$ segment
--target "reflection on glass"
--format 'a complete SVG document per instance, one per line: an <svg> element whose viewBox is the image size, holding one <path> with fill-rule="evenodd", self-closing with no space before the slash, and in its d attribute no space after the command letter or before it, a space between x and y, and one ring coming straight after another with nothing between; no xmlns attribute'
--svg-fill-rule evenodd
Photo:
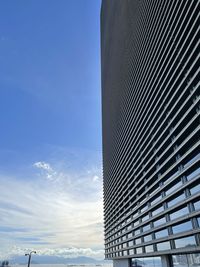
<svg viewBox="0 0 200 267"><path fill-rule="evenodd" d="M184 167L186 168L187 167L197 160L198 159L200 158L200 153L198 153L198 154L187 162Z"/></svg>
<svg viewBox="0 0 200 267"><path fill-rule="evenodd" d="M195 267L193 266L197 267L200 267L200 254L188 254L187 256L188 262L188 266L191 267Z"/></svg>
<svg viewBox="0 0 200 267"><path fill-rule="evenodd" d="M154 227L156 227L165 223L166 223L166 221L165 217L162 218L153 222Z"/></svg>
<svg viewBox="0 0 200 267"><path fill-rule="evenodd" d="M150 230L150 224L146 225L143 227L143 232Z"/></svg>
<svg viewBox="0 0 200 267"><path fill-rule="evenodd" d="M199 227L200 227L200 217L197 218L197 219Z"/></svg>
<svg viewBox="0 0 200 267"><path fill-rule="evenodd" d="M146 205L142 208L141 209L141 213L145 211L146 209L147 211L148 206Z"/></svg>
<svg viewBox="0 0 200 267"><path fill-rule="evenodd" d="M132 233L129 233L128 236L128 238L131 238L132 237Z"/></svg>
<svg viewBox="0 0 200 267"><path fill-rule="evenodd" d="M139 223L138 219L137 221L134 222L134 227L138 225Z"/></svg>
<svg viewBox="0 0 200 267"><path fill-rule="evenodd" d="M149 235L144 236L144 242L147 242L152 240L152 235L151 234Z"/></svg>
<svg viewBox="0 0 200 267"><path fill-rule="evenodd" d="M127 226L127 230L130 230L132 228L132 224L131 224Z"/></svg>
<svg viewBox="0 0 200 267"><path fill-rule="evenodd" d="M159 251L163 250L167 250L171 249L170 244L170 243L168 240L167 242L157 243L157 250Z"/></svg>
<svg viewBox="0 0 200 267"><path fill-rule="evenodd" d="M145 215L147 216L142 217L141 221L142 219L142 223L143 222L148 220L149 219L149 215Z"/></svg>
<svg viewBox="0 0 200 267"><path fill-rule="evenodd" d="M134 241L129 241L128 244L129 248L130 247L134 245L133 242Z"/></svg>
<svg viewBox="0 0 200 267"><path fill-rule="evenodd" d="M168 232L167 229L162 230L157 232L155 232L155 235L156 239L168 236Z"/></svg>
<svg viewBox="0 0 200 267"><path fill-rule="evenodd" d="M179 181L168 189L165 193L167 195L168 195L181 186L182 184L181 180L179 180Z"/></svg>
<svg viewBox="0 0 200 267"><path fill-rule="evenodd" d="M162 266L161 262L161 258L159 257L146 257L144 258L135 258L131 260L131 267L160 267Z"/></svg>
<svg viewBox="0 0 200 267"><path fill-rule="evenodd" d="M173 262L173 266L176 267L174 266L179 267L188 267L188 265L187 256L185 255L173 255L172 258Z"/></svg>
<svg viewBox="0 0 200 267"><path fill-rule="evenodd" d="M195 237L194 236L190 236L188 237L177 239L175 239L175 246L176 248L189 247L195 247L196 245Z"/></svg>
<svg viewBox="0 0 200 267"><path fill-rule="evenodd" d="M185 215L188 214L189 210L188 212L188 207L184 207L180 209L175 211L176 212L171 213L170 215L170 219L173 220L180 217Z"/></svg>
<svg viewBox="0 0 200 267"><path fill-rule="evenodd" d="M196 201L194 204L193 202L195 210L199 210L200 208L200 200Z"/></svg>
<svg viewBox="0 0 200 267"><path fill-rule="evenodd" d="M135 230L134 234L136 235L140 234L140 229L136 229L138 230Z"/></svg>
<svg viewBox="0 0 200 267"><path fill-rule="evenodd" d="M174 234L182 232L191 230L192 229L192 225L191 221L186 221L188 222L182 223L180 224L172 227L173 232Z"/></svg>
<svg viewBox="0 0 200 267"><path fill-rule="evenodd" d="M142 258L140 259L132 259L131 263L131 267L143 267L144 265L143 259Z"/></svg>
<svg viewBox="0 0 200 267"><path fill-rule="evenodd" d="M192 179L199 174L200 174L200 167L198 168L188 175L187 176L187 180L191 180Z"/></svg>
<svg viewBox="0 0 200 267"><path fill-rule="evenodd" d="M173 255L172 260L173 258L173 265L176 267L200 267L200 254L197 253L193 254Z"/></svg>
<svg viewBox="0 0 200 267"><path fill-rule="evenodd" d="M150 246L146 246L145 249L146 253L154 252L154 250L153 245L148 245Z"/></svg>
<svg viewBox="0 0 200 267"><path fill-rule="evenodd" d="M200 184L197 185L190 189L191 196L192 195L200 192Z"/></svg>
<svg viewBox="0 0 200 267"><path fill-rule="evenodd" d="M136 254L142 254L143 253L142 248L143 247L138 247L140 248L136 248Z"/></svg>
<svg viewBox="0 0 200 267"><path fill-rule="evenodd" d="M141 238L137 238L139 239L135 239L135 244L141 244Z"/></svg>
<svg viewBox="0 0 200 267"><path fill-rule="evenodd" d="M124 251L123 252L123 256L127 256L128 254L126 250Z"/></svg>
<svg viewBox="0 0 200 267"><path fill-rule="evenodd" d="M133 255L134 254L134 250L132 249L129 250L129 255Z"/></svg>
<svg viewBox="0 0 200 267"><path fill-rule="evenodd" d="M159 201L159 199L160 201L162 197L160 196L162 195L158 195L156 198L151 201L151 205L153 205Z"/></svg>
<svg viewBox="0 0 200 267"><path fill-rule="evenodd" d="M152 216L154 216L158 214L164 210L163 206L161 206L155 210L152 211Z"/></svg>
<svg viewBox="0 0 200 267"><path fill-rule="evenodd" d="M170 201L168 203L168 207L170 207L185 199L185 195L183 194L180 195L176 197Z"/></svg>

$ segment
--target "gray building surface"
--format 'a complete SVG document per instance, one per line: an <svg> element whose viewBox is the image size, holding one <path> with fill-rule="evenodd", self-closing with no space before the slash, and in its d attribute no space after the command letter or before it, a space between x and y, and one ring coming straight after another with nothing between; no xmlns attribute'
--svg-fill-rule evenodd
<svg viewBox="0 0 200 267"><path fill-rule="evenodd" d="M200 0L103 0L101 11L101 43L103 142L104 211L105 239L105 258L114 260L114 266L136 266L140 267L177 266L181 267L200 266L200 87L199 74Z"/></svg>

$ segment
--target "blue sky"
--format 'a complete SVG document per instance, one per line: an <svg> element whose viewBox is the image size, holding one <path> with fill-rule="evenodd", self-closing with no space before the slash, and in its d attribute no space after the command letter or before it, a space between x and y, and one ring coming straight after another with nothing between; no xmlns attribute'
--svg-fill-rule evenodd
<svg viewBox="0 0 200 267"><path fill-rule="evenodd" d="M24 253L25 249L36 249L42 254L57 254L64 251L67 257L67 251L75 251L75 256L82 255L97 257L103 257L102 210L101 146L101 111L100 78L100 0L36 0L22 0L18 1L0 1L0 121L1 127L0 150L0 211L1 215L0 224L0 258L16 254ZM78 231L80 236L75 235L73 231Z"/></svg>

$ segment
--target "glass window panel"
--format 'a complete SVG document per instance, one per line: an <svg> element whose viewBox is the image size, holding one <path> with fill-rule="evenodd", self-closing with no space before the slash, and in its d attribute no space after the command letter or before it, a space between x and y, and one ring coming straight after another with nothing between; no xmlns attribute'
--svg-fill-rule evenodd
<svg viewBox="0 0 200 267"><path fill-rule="evenodd" d="M133 241L129 241L128 244L129 248L130 247L134 245Z"/></svg>
<svg viewBox="0 0 200 267"><path fill-rule="evenodd" d="M138 247L140 248L136 248L136 254L142 254L143 253L142 248L143 247Z"/></svg>
<svg viewBox="0 0 200 267"><path fill-rule="evenodd" d="M145 211L145 209L146 211L148 207L147 206L146 204L143 208L142 206L141 213Z"/></svg>
<svg viewBox="0 0 200 267"><path fill-rule="evenodd" d="M167 195L168 195L181 186L182 184L181 180L179 180L179 181L168 189L165 193Z"/></svg>
<svg viewBox="0 0 200 267"><path fill-rule="evenodd" d="M127 256L128 254L126 250L124 251L123 252L123 256Z"/></svg>
<svg viewBox="0 0 200 267"><path fill-rule="evenodd" d="M184 207L180 209L175 211L176 212L171 213L170 215L170 219L173 220L177 218L181 217L189 213L188 207Z"/></svg>
<svg viewBox="0 0 200 267"><path fill-rule="evenodd" d="M185 199L185 194L182 194L176 197L170 201L168 203L168 207L170 207L176 204Z"/></svg>
<svg viewBox="0 0 200 267"><path fill-rule="evenodd" d="M146 264L145 266L142 258L137 259L135 258L134 257L131 261L131 266L134 267L146 267Z"/></svg>
<svg viewBox="0 0 200 267"><path fill-rule="evenodd" d="M149 219L149 215L145 215L147 216L142 217L142 222L147 221Z"/></svg>
<svg viewBox="0 0 200 267"><path fill-rule="evenodd" d="M123 241L126 240L126 236L124 236L120 239Z"/></svg>
<svg viewBox="0 0 200 267"><path fill-rule="evenodd" d="M157 243L157 249L158 251L167 250L171 249L170 244L170 243L168 240L167 242Z"/></svg>
<svg viewBox="0 0 200 267"><path fill-rule="evenodd" d="M200 208L200 200L197 201L193 203L194 205L195 210L199 210Z"/></svg>
<svg viewBox="0 0 200 267"><path fill-rule="evenodd" d="M162 218L153 222L154 227L156 227L165 223L166 223L166 221L165 217Z"/></svg>
<svg viewBox="0 0 200 267"><path fill-rule="evenodd" d="M156 239L168 236L168 231L169 230L165 229L157 232L155 232L155 235Z"/></svg>
<svg viewBox="0 0 200 267"><path fill-rule="evenodd" d="M127 219L127 223L131 221L131 217L130 217L128 218Z"/></svg>
<svg viewBox="0 0 200 267"><path fill-rule="evenodd" d="M192 179L199 174L200 174L200 167L198 168L188 175L187 176L187 180L191 180Z"/></svg>
<svg viewBox="0 0 200 267"><path fill-rule="evenodd" d="M148 235L144 236L144 242L147 242L152 240L152 235Z"/></svg>
<svg viewBox="0 0 200 267"><path fill-rule="evenodd" d="M188 265L187 256L183 254L184 255L173 255L172 258L173 262L173 266L180 267L188 267Z"/></svg>
<svg viewBox="0 0 200 267"><path fill-rule="evenodd" d="M131 261L131 266L134 267L161 267L162 265L161 261L161 257L146 257L144 258L132 258Z"/></svg>
<svg viewBox="0 0 200 267"><path fill-rule="evenodd" d="M193 266L197 267L200 267L200 254L198 253L194 253L196 254L188 254L187 257L189 267L195 267Z"/></svg>
<svg viewBox="0 0 200 267"><path fill-rule="evenodd" d="M196 242L194 236L190 236L188 237L177 239L175 239L175 246L176 248L189 247L196 246Z"/></svg>
<svg viewBox="0 0 200 267"><path fill-rule="evenodd" d="M182 223L178 225L173 226L172 229L174 234L190 230L192 229L192 225L191 221L187 221L187 222Z"/></svg>
<svg viewBox="0 0 200 267"><path fill-rule="evenodd" d="M127 228L127 230L130 230L132 227L131 223Z"/></svg>
<svg viewBox="0 0 200 267"><path fill-rule="evenodd" d="M154 267L159 267L163 266L161 261L161 257L155 257L153 258L154 260ZM147 266L146 265L146 267L147 267Z"/></svg>
<svg viewBox="0 0 200 267"><path fill-rule="evenodd" d="M136 235L140 234L140 229L136 229L138 230L135 230L134 234Z"/></svg>
<svg viewBox="0 0 200 267"><path fill-rule="evenodd" d="M138 245L136 244L141 244L141 238L137 238L139 239L135 239L135 244Z"/></svg>
<svg viewBox="0 0 200 267"><path fill-rule="evenodd" d="M197 219L199 227L200 227L200 217L197 218Z"/></svg>
<svg viewBox="0 0 200 267"><path fill-rule="evenodd" d="M128 238L131 238L132 237L132 233L129 233L128 236Z"/></svg>
<svg viewBox="0 0 200 267"><path fill-rule="evenodd" d="M165 207L161 206L160 207L152 211L152 216L154 216L162 212L163 210L164 212L164 208Z"/></svg>
<svg viewBox="0 0 200 267"><path fill-rule="evenodd" d="M132 249L129 250L129 255L133 255L134 254L134 250Z"/></svg>
<svg viewBox="0 0 200 267"><path fill-rule="evenodd" d="M148 245L150 246L146 246L145 249L146 253L154 252L154 248L153 245Z"/></svg>
<svg viewBox="0 0 200 267"><path fill-rule="evenodd" d="M155 192L156 191L159 189L159 186L155 186L157 187L154 187L152 191L149 192L149 195L152 196Z"/></svg>
<svg viewBox="0 0 200 267"><path fill-rule="evenodd" d="M185 167L187 167L197 160L198 159L200 158L200 153L195 156L185 164Z"/></svg>
<svg viewBox="0 0 200 267"><path fill-rule="evenodd" d="M159 194L156 198L151 201L151 205L153 205L159 201L160 199L161 201L162 196L160 195Z"/></svg>
<svg viewBox="0 0 200 267"><path fill-rule="evenodd" d="M161 262L161 258L159 257L145 257L144 259L143 257L144 266L147 267L160 267L162 266Z"/></svg>
<svg viewBox="0 0 200 267"><path fill-rule="evenodd" d="M122 249L123 248L127 247L127 243L123 243L122 245Z"/></svg>
<svg viewBox="0 0 200 267"><path fill-rule="evenodd" d="M172 173L170 177L166 177L165 180L166 181L163 181L165 185L166 183L169 179L171 179L176 176L179 172L179 170L175 171L173 174Z"/></svg>
<svg viewBox="0 0 200 267"><path fill-rule="evenodd" d="M190 189L191 195L195 194L200 192L200 184L197 185Z"/></svg>
<svg viewBox="0 0 200 267"><path fill-rule="evenodd" d="M154 258L152 257L145 257L144 259L143 257L144 267L155 267L154 264Z"/></svg>
<svg viewBox="0 0 200 267"><path fill-rule="evenodd" d="M133 218L137 216L138 214L138 212L134 213L132 216Z"/></svg>
<svg viewBox="0 0 200 267"><path fill-rule="evenodd" d="M134 226L136 226L140 223L139 222L138 220L134 222Z"/></svg>
<svg viewBox="0 0 200 267"><path fill-rule="evenodd" d="M146 225L143 227L143 232L150 230L150 224Z"/></svg>

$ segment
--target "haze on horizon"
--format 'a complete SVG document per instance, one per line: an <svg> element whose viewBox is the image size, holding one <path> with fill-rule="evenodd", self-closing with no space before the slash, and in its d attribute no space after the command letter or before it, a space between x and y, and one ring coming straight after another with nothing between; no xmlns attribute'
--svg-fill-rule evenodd
<svg viewBox="0 0 200 267"><path fill-rule="evenodd" d="M22 255L30 249L37 250L38 254L45 255L54 255L68 257L87 256L99 259L104 257L103 244L103 235L101 153L101 114L100 91L100 0L60 0L22 1L0 1L0 121L1 125L0 156L0 259L8 258L14 255Z"/></svg>

